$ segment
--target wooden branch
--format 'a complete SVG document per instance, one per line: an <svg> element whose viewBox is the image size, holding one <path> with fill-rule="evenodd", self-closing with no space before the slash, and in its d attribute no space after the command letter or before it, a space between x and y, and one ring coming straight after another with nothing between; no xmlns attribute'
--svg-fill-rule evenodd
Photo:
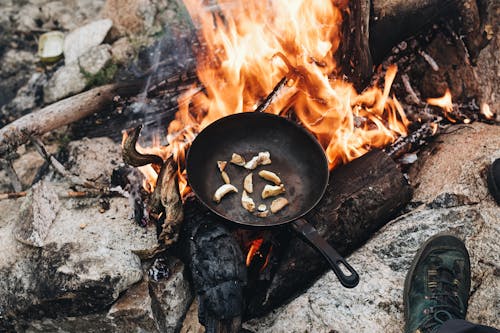
<svg viewBox="0 0 500 333"><path fill-rule="evenodd" d="M82 93L65 99L45 107L38 111L33 112L18 119L0 129L0 158L28 141L30 137L36 137L65 125L72 123L104 109L111 104L113 99L116 95L127 96L137 94L142 86L142 81L136 81L128 83L124 83L110 84L92 89Z"/></svg>
<svg viewBox="0 0 500 333"><path fill-rule="evenodd" d="M358 248L371 237L371 235L391 219L410 199L412 191L400 170L390 157L382 151L373 151L331 172L330 181L324 196L320 202L305 218L317 228L318 232L332 244L341 254L346 255ZM272 278L267 282L267 286L261 285L257 289L253 288L246 293L248 306L246 316L251 317L259 316L281 304L294 295L301 292L321 274L328 269L326 261L310 246L294 234L289 244L282 251L283 257L274 267L270 267ZM355 267L362 278L363 274L362 267Z"/></svg>

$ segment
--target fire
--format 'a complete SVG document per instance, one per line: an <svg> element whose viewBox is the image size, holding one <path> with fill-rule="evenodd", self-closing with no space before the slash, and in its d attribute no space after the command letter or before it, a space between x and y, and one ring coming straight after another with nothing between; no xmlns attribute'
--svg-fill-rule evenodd
<svg viewBox="0 0 500 333"><path fill-rule="evenodd" d="M407 132L408 121L400 104L389 92L397 70L396 66L389 67L383 89L371 87L359 94L352 85L341 77L341 70L335 59L342 39L342 14L348 11L347 1L317 0L276 0L272 1L246 0L219 1L217 6L206 6L202 0L183 0L195 24L199 29L202 46L197 52L197 74L203 88L195 86L179 98L179 109L168 128L168 147L163 147L162 157L173 153L183 171L185 150L200 131L215 120L234 113L254 111L262 100L268 95L282 78L287 77L288 82L266 112L282 115L293 114L304 127L314 134L325 150L331 168L359 157L373 148L385 146ZM186 192L186 174L180 173L181 185Z"/></svg>
<svg viewBox="0 0 500 333"><path fill-rule="evenodd" d="M491 110L488 104L487 103L483 103L481 106L480 111L487 119L492 119L494 118L494 114Z"/></svg>
<svg viewBox="0 0 500 333"><path fill-rule="evenodd" d="M428 104L440 107L444 112L445 117L450 121L452 122L456 122L456 120L452 118L450 114L453 112L453 105L451 92L448 88L445 93L442 97L436 98L428 98L427 101Z"/></svg>
<svg viewBox="0 0 500 333"><path fill-rule="evenodd" d="M262 259L265 254L266 256L264 263L260 266L260 271L262 271L266 268L268 264L270 259L270 255L272 250L272 245L269 249L266 254L261 253L260 249L264 241L264 239L262 238L258 238L252 241L247 254L246 261L246 265L248 268L251 264L255 256L261 256Z"/></svg>

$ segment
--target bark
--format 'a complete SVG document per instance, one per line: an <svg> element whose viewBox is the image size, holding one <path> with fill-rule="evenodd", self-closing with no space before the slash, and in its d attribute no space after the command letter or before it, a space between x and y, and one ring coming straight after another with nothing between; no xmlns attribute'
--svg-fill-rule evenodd
<svg viewBox="0 0 500 333"><path fill-rule="evenodd" d="M384 153L380 151L373 151L331 172L330 179L325 195L318 205L306 216L307 220L315 226L323 237L343 255L351 253L365 242L381 227L386 223L411 199L411 189L397 165ZM247 295L247 302L248 306L246 314L248 318L259 316L278 306L294 295L301 292L321 274L327 270L327 263L315 250L295 235L293 235L288 247L281 252L285 254L276 266L271 268L271 280L267 282L267 287L260 284L258 290L248 290ZM363 280L362 267L355 267L360 275Z"/></svg>
<svg viewBox="0 0 500 333"><path fill-rule="evenodd" d="M372 6L370 28L369 36L371 53L373 57L374 63L380 63L390 50L401 41L415 34L438 19L453 16L457 16L457 10L460 4L461 0L372 0Z"/></svg>
<svg viewBox="0 0 500 333"><path fill-rule="evenodd" d="M39 111L33 112L18 119L0 129L0 157L4 156L29 140L29 137L38 136L91 115L104 109L112 103L113 99L116 95L129 96L137 94L142 85L142 81L135 81L128 83L123 83L111 84L95 88L80 94L65 99L45 107Z"/></svg>

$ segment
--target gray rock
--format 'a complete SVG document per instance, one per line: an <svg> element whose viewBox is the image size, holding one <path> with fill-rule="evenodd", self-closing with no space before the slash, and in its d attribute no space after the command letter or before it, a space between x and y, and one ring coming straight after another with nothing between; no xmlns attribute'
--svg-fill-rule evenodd
<svg viewBox="0 0 500 333"><path fill-rule="evenodd" d="M110 179L113 168L120 163L122 163L121 146L107 137L102 137L98 138L84 138L80 140L73 141L68 144L69 155L68 164L72 166L68 169L73 173L77 173L81 178L90 180L93 179L101 179L103 180ZM88 162L92 160L92 164Z"/></svg>
<svg viewBox="0 0 500 333"><path fill-rule="evenodd" d="M103 44L92 48L77 59L82 70L89 74L95 75L100 71L106 66L108 65L112 58L111 51L111 46L107 44Z"/></svg>
<svg viewBox="0 0 500 333"><path fill-rule="evenodd" d="M464 239L471 256L472 283L467 320L500 328L499 297L500 285L498 253L500 253L500 209L487 192L484 176L484 168L496 157L500 157L500 138L498 127L476 123L465 129L443 136L437 150L426 158L413 180L418 186L413 200L424 202L415 210L391 222L374 235L368 243L347 259L357 269L361 278L360 284L354 289L343 288L332 272L328 272L305 293L263 318L251 320L244 325L248 329L255 332L380 332L394 333L403 331L403 287L406 273L419 246L432 235L444 231L451 232Z"/></svg>
<svg viewBox="0 0 500 333"><path fill-rule="evenodd" d="M108 19L95 21L74 30L67 35L64 42L64 54L66 63L69 64L77 60L82 55L87 52L95 46L101 44L112 26L112 21Z"/></svg>
<svg viewBox="0 0 500 333"><path fill-rule="evenodd" d="M30 0L28 1L17 1L12 7L11 16L14 20L16 30L27 32L36 31L40 29L47 30L55 30L59 29L68 30L72 30L77 28L83 24L86 20L95 18L104 4L104 0L83 1L73 0L55 0Z"/></svg>
<svg viewBox="0 0 500 333"><path fill-rule="evenodd" d="M44 245L44 241L49 232L51 226L56 217L60 207L59 199L55 191L50 184L44 181L41 181L34 185L20 209L18 216L18 220L14 228L14 235L17 240L25 244L40 247Z"/></svg>
<svg viewBox="0 0 500 333"><path fill-rule="evenodd" d="M49 80L44 88L44 102L48 104L78 93L84 90L87 84L87 82L84 76L81 72L80 67L78 63L72 62L74 63L59 68Z"/></svg>
<svg viewBox="0 0 500 333"><path fill-rule="evenodd" d="M68 64L58 69L50 79L44 89L44 103L51 103L61 99L78 93L82 91L86 88L90 78L87 76L96 74L108 65L111 60L110 45L100 45L92 48L78 58L78 61Z"/></svg>
<svg viewBox="0 0 500 333"><path fill-rule="evenodd" d="M144 332L161 332L157 321L153 312L152 301L149 292L149 284L147 280L143 280L128 290L112 306L107 315L108 319L121 329L122 332L132 332L141 330Z"/></svg>
<svg viewBox="0 0 500 333"><path fill-rule="evenodd" d="M193 295L191 291L190 286L185 276L185 267L179 260L172 260L169 264L169 270L170 274L168 278L158 279L150 279L150 288L151 294L154 300L155 309L160 327L161 332L178 332L182 323L181 319L186 313L193 299Z"/></svg>
<svg viewBox="0 0 500 333"><path fill-rule="evenodd" d="M105 313L122 292L129 288L143 277L141 261L133 252L146 250L155 246L157 242L155 227L141 228L129 216L132 209L127 198L110 198L110 209L101 213L96 198L62 198L60 211L50 228L41 248L36 248L19 243L12 234L17 222L15 218L18 208L27 198L0 201L0 210L6 213L0 215L0 282L0 330L13 330L36 320L44 322L48 320L54 322L55 318L82 317ZM109 162L101 163L96 159L105 160L114 153L103 150L91 163L103 169L106 165L108 170L100 170L99 174L110 174ZM59 195L64 195L69 189L65 183L50 181ZM80 142L80 148L84 144L91 146L93 141ZM70 331L79 327L76 323ZM102 150L105 145L98 145Z"/></svg>

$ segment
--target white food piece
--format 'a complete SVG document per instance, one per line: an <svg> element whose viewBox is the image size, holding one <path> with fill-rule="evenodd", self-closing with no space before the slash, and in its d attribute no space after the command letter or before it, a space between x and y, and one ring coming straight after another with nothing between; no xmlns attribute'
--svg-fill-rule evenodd
<svg viewBox="0 0 500 333"><path fill-rule="evenodd" d="M243 186L245 191L249 193L253 193L253 173L249 173L244 179Z"/></svg>
<svg viewBox="0 0 500 333"><path fill-rule="evenodd" d="M238 193L238 189L234 186L230 184L225 184L223 185L217 189L214 195L213 200L218 203L219 203L224 196L229 193L234 192Z"/></svg>
<svg viewBox="0 0 500 333"><path fill-rule="evenodd" d="M227 161L217 161L217 165L221 173L222 172L223 172L227 164Z"/></svg>
<svg viewBox="0 0 500 333"><path fill-rule="evenodd" d="M245 165L245 160L241 155L234 153L233 152L230 162L236 165L243 166Z"/></svg>
<svg viewBox="0 0 500 333"><path fill-rule="evenodd" d="M280 194L285 192L285 188L283 184L279 185L265 185L265 186L262 192L262 199L267 199L265 198L276 196Z"/></svg>
<svg viewBox="0 0 500 333"><path fill-rule="evenodd" d="M267 165L272 163L272 162L270 158L270 153L266 151L267 152L259 152L258 157L258 164L261 165Z"/></svg>
<svg viewBox="0 0 500 333"><path fill-rule="evenodd" d="M266 170L262 170L258 173L259 175L259 176L266 180L273 182L276 185L280 185L281 183L281 181L279 177L273 172Z"/></svg>
<svg viewBox="0 0 500 333"><path fill-rule="evenodd" d="M269 211L267 210L260 212L253 213L255 214L255 216L262 218L264 218L268 216L269 215Z"/></svg>
<svg viewBox="0 0 500 333"><path fill-rule="evenodd" d="M263 212L267 210L267 206L264 204L260 204L257 209L259 210L257 211Z"/></svg>
<svg viewBox="0 0 500 333"><path fill-rule="evenodd" d="M230 184L230 179L228 175L225 171L222 171L221 174L221 176L223 180L226 184Z"/></svg>
<svg viewBox="0 0 500 333"><path fill-rule="evenodd" d="M270 209L273 214L276 213L282 209L287 205L289 204L288 200L285 198L283 196L272 201Z"/></svg>
<svg viewBox="0 0 500 333"><path fill-rule="evenodd" d="M245 168L251 170L255 169L258 165L258 160L259 160L258 156L254 156L252 159L245 164L244 165Z"/></svg>
<svg viewBox="0 0 500 333"><path fill-rule="evenodd" d="M257 166L262 165L266 165L271 164L270 153L268 152L259 152L257 156L252 157L252 159L243 166L247 169L252 170L256 168Z"/></svg>
<svg viewBox="0 0 500 333"><path fill-rule="evenodd" d="M247 211L252 212L255 210L255 204L252 198L248 196L247 192L244 190L242 195L241 202L242 205Z"/></svg>

